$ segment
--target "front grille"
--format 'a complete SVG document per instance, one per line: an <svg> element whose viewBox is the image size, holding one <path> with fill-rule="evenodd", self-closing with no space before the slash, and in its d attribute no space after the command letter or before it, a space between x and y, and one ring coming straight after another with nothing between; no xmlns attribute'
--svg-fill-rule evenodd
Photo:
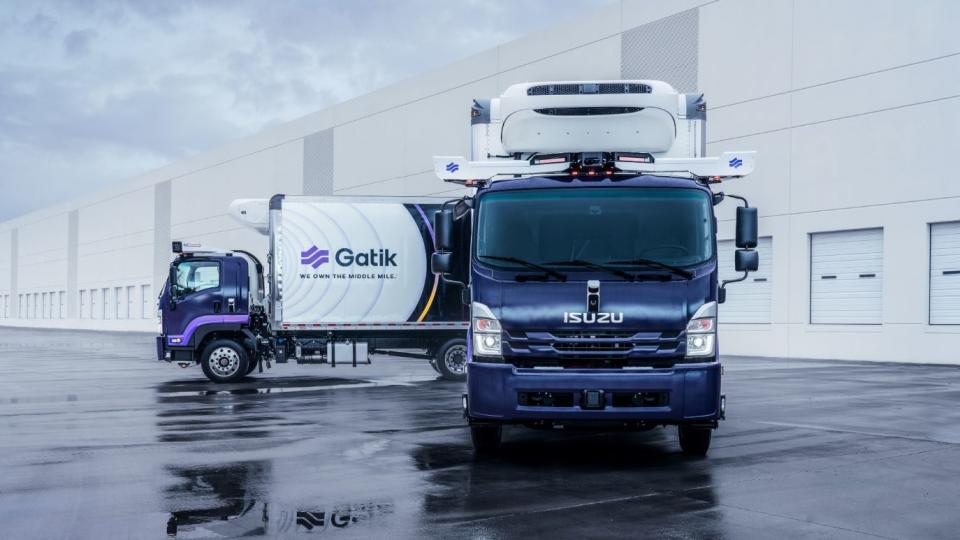
<svg viewBox="0 0 960 540"><path fill-rule="evenodd" d="M521 368L542 367L553 367L583 369L612 369L628 367L669 367L684 360L684 334L682 330L672 330L663 332L592 328L581 329L512 331L507 328L504 334L505 360Z"/></svg>
<svg viewBox="0 0 960 540"><path fill-rule="evenodd" d="M649 85L638 83L597 83L575 84L566 83L562 84L542 85L535 85L527 88L527 96L560 95L599 94L647 94L652 93L652 89Z"/></svg>
<svg viewBox="0 0 960 540"><path fill-rule="evenodd" d="M608 330L591 330L587 331L579 330L554 330L549 333L554 337L560 339L593 339L597 338L614 339L630 339L637 333L632 331Z"/></svg>
<svg viewBox="0 0 960 540"><path fill-rule="evenodd" d="M552 344L553 348L561 352L569 352L573 351L586 352L615 352L628 351L633 349L633 344L628 342L594 342L585 341L581 342L556 342Z"/></svg>

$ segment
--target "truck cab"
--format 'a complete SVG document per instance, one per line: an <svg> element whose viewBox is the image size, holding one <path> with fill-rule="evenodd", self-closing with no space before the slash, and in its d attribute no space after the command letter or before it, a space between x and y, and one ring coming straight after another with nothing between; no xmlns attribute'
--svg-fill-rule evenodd
<svg viewBox="0 0 960 540"><path fill-rule="evenodd" d="M678 425L680 446L687 454L704 455L725 408L716 317L727 283L718 283L716 206L726 197L714 188L723 180L745 175L754 167L752 151L711 158L703 156L704 103L702 96L679 94L659 81L529 83L509 88L498 100L477 100L473 108L475 162L446 155L434 159L439 177L477 189L473 195L454 202L437 215L438 249L433 269L468 289L471 309L470 344L464 410L477 451L492 451L499 445L504 424L518 424L544 429L575 428L647 429L667 425ZM745 274L756 269L756 208L738 207L736 267ZM458 241L460 227L470 227L469 242ZM468 271L458 272L454 260L469 259Z"/></svg>
<svg viewBox="0 0 960 540"><path fill-rule="evenodd" d="M158 358L187 366L199 362L208 378L216 382L234 382L254 371L269 349L264 342L267 336L263 308L264 287L263 266L254 255L243 251L196 251L180 242L174 242L173 249L178 254L171 264L168 276L159 299L161 314L161 335L157 337Z"/></svg>

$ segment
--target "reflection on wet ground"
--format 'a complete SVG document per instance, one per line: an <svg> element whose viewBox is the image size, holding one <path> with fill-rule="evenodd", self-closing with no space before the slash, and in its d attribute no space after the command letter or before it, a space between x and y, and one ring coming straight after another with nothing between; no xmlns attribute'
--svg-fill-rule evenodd
<svg viewBox="0 0 960 540"><path fill-rule="evenodd" d="M960 435L960 370L947 367L744 359L726 360L730 419L718 430L709 459L688 459L679 453L673 428L628 434L507 429L505 445L499 455L480 459L473 454L458 408L461 385L439 381L425 361L387 359L354 369L287 366L233 385L214 386L198 372L151 362L150 336L0 329L0 514L5 538L195 538L317 536L337 538L700 537L953 537L960 522L955 516ZM66 354L71 339L88 343Z"/></svg>

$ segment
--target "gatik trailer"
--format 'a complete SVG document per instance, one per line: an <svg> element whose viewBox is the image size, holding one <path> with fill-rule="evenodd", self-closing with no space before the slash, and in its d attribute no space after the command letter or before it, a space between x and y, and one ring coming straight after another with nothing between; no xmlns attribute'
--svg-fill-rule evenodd
<svg viewBox="0 0 960 540"><path fill-rule="evenodd" d="M265 234L269 245L266 268L252 253L239 250L214 250L174 241L175 256L160 299L162 334L157 340L158 358L185 366L200 364L208 378L216 382L234 382L275 362L326 363L334 366L369 362L369 354L380 352L427 358L445 378L462 379L465 373L467 308L462 301L460 288L445 282L429 270L429 259L435 248L432 220L442 200L423 198L386 198L303 197L278 195L268 200L237 200L231 205L230 213L241 222Z"/></svg>

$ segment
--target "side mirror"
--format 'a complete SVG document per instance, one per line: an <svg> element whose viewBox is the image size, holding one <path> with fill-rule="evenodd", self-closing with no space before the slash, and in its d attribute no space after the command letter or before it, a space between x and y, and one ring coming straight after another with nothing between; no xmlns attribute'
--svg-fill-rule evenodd
<svg viewBox="0 0 960 540"><path fill-rule="evenodd" d="M735 268L737 272L749 272L756 271L759 266L759 255L757 251L750 249L740 249L735 252Z"/></svg>
<svg viewBox="0 0 960 540"><path fill-rule="evenodd" d="M758 241L758 219L757 208L753 207L736 207L736 239L735 243L738 248L756 248Z"/></svg>
<svg viewBox="0 0 960 540"><path fill-rule="evenodd" d="M434 221L436 250L446 252L452 251L454 242L454 225L453 212L448 209L441 209L435 214Z"/></svg>
<svg viewBox="0 0 960 540"><path fill-rule="evenodd" d="M177 270L175 264L172 264L169 269L168 283L169 293L169 298L171 302L175 302L176 296Z"/></svg>
<svg viewBox="0 0 960 540"><path fill-rule="evenodd" d="M442 275L451 274L453 267L453 254L449 252L438 252L433 252L431 259L431 269L433 273Z"/></svg>

